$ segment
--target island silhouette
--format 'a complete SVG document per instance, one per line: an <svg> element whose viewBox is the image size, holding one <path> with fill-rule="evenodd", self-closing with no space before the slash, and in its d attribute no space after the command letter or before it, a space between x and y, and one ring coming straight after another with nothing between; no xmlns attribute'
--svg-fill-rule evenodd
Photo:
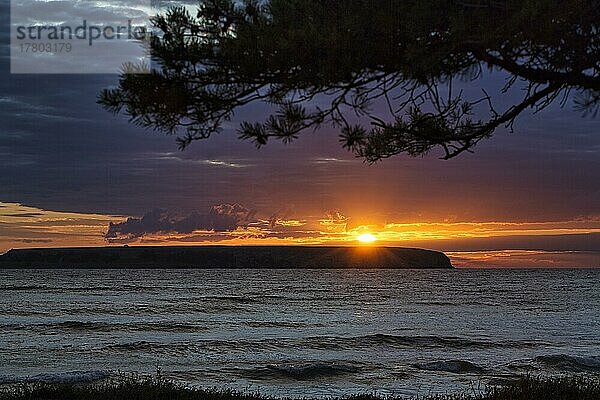
<svg viewBox="0 0 600 400"><path fill-rule="evenodd" d="M373 268L396 269L446 269L453 268L449 258L442 252L415 248L360 246L355 247L329 246L211 246L144 246L57 248L12 249L0 256L0 268L165 268L219 268L246 269L259 268L282 269L300 269Z"/></svg>

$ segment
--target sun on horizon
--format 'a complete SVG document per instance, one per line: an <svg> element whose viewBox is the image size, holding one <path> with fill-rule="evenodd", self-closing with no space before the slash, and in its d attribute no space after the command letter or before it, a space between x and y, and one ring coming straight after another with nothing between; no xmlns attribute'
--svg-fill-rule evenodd
<svg viewBox="0 0 600 400"><path fill-rule="evenodd" d="M370 233L363 233L357 237L357 239L359 242L367 244L375 242L377 240L376 236Z"/></svg>

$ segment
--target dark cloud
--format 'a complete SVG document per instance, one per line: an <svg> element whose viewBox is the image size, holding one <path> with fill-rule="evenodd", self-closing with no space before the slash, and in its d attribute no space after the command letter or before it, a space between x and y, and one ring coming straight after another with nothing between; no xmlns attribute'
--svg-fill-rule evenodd
<svg viewBox="0 0 600 400"><path fill-rule="evenodd" d="M239 204L222 204L213 206L208 213L193 212L184 216L178 216L161 209L155 209L147 213L142 218L128 218L125 222L117 223L110 223L105 238L109 241L135 240L141 237L156 234L190 234L196 231L228 232L233 231L240 227L246 227L255 220L255 213Z"/></svg>
<svg viewBox="0 0 600 400"><path fill-rule="evenodd" d="M196 211L183 215L159 209L155 209L147 213L140 218L131 217L120 223L110 223L104 238L111 243L130 243L134 242L147 244L171 242L189 243L194 242L219 242L237 239L301 239L322 237L322 230L324 223L328 231L344 231L348 219L339 212L328 212L325 216L315 217L310 221L291 218L282 218L280 213L271 214L271 217L263 217L256 212L237 203L213 205L208 212L203 213Z"/></svg>

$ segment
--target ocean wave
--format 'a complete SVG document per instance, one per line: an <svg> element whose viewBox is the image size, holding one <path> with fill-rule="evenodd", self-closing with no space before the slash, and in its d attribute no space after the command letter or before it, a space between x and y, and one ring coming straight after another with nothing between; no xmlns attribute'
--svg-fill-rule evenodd
<svg viewBox="0 0 600 400"><path fill-rule="evenodd" d="M272 364L242 371L236 371L236 373L252 379L262 380L275 379L308 380L328 377L332 377L356 373L361 371L361 367L357 365L337 362L322 362L312 362Z"/></svg>
<svg viewBox="0 0 600 400"><path fill-rule="evenodd" d="M191 323L170 322L166 321L150 322L139 322L126 323L118 322L114 323L108 322L84 321L64 321L55 323L29 324L4 324L0 325L0 331L31 331L44 334L58 331L67 333L94 332L109 332L122 331L126 332L143 331L166 332L196 332L208 330L210 328Z"/></svg>
<svg viewBox="0 0 600 400"><path fill-rule="evenodd" d="M505 341L475 340L457 337L431 336L415 336L383 334L373 334L369 335L352 337L313 337L306 339L306 346L321 349L345 349L366 348L380 346L403 348L450 348L457 349L476 348L483 349L499 347L516 347L523 348L539 346L541 342L517 341Z"/></svg>
<svg viewBox="0 0 600 400"><path fill-rule="evenodd" d="M0 292L3 291L22 291L41 290L46 288L44 286L34 285L13 285L9 286L0 286Z"/></svg>
<svg viewBox="0 0 600 400"><path fill-rule="evenodd" d="M312 379L320 377L324 377L341 375L358 372L360 369L355 366L346 364L330 363L306 363L308 364L294 365L290 365L272 364L267 366L268 369L278 374L298 379Z"/></svg>
<svg viewBox="0 0 600 400"><path fill-rule="evenodd" d="M521 342L473 340L464 338L429 336L409 336L377 334L364 336L350 337L317 336L302 338L288 338L284 337L276 338L226 340L212 339L163 343L137 342L116 344L103 348L103 350L132 351L150 351L155 352L174 351L186 353L195 352L258 352L283 351L291 349L301 350L338 351L369 350L374 348L403 349L413 348L432 349L456 349L460 350L500 348L509 347L525 347L540 346L541 342Z"/></svg>
<svg viewBox="0 0 600 400"><path fill-rule="evenodd" d="M326 325L319 323L293 322L294 321L248 321L244 323L249 327L258 328L296 328L312 326L317 326L322 327Z"/></svg>
<svg viewBox="0 0 600 400"><path fill-rule="evenodd" d="M413 364L415 368L428 371L439 371L460 374L481 373L485 372L485 369L471 362L463 360L446 360L442 361L436 361L423 363L419 363Z"/></svg>
<svg viewBox="0 0 600 400"><path fill-rule="evenodd" d="M110 352L144 352L156 354L165 354L182 356L194 353L221 353L225 352L232 353L246 353L260 351L273 351L290 346L275 340L195 340L193 341L159 342L149 341L141 341L118 343L102 347L99 351Z"/></svg>
<svg viewBox="0 0 600 400"><path fill-rule="evenodd" d="M583 357L566 355L562 354L556 355L545 355L536 357L534 361L548 368L572 372L579 372L600 371L600 356L593 356Z"/></svg>
<svg viewBox="0 0 600 400"><path fill-rule="evenodd" d="M260 298L254 297L234 295L209 295L205 296L201 296L196 299L203 301L212 301L229 303L238 304L248 304L255 303L259 302Z"/></svg>
<svg viewBox="0 0 600 400"><path fill-rule="evenodd" d="M104 347L103 349L115 350L136 351L144 351L155 350L165 346L157 342L139 341L135 341L137 342L121 343L115 344Z"/></svg>
<svg viewBox="0 0 600 400"><path fill-rule="evenodd" d="M202 340L166 342L152 341L139 341L115 343L100 348L99 351L107 353L123 353L138 352L154 354L160 354L172 356L188 356L199 353L216 353L221 354L225 352L246 354L250 352L263 351L277 351L277 344L270 341L232 340Z"/></svg>
<svg viewBox="0 0 600 400"><path fill-rule="evenodd" d="M80 383L91 382L105 379L111 376L111 372L102 370L98 370L96 371L73 371L57 373L46 373L23 377L19 377L7 375L0 375L0 385L10 384L29 383L39 382L50 383Z"/></svg>
<svg viewBox="0 0 600 400"><path fill-rule="evenodd" d="M460 304L454 302L434 301L417 301L419 302L415 302L413 303L417 305L436 306L459 306Z"/></svg>
<svg viewBox="0 0 600 400"><path fill-rule="evenodd" d="M69 287L59 286L37 285L14 285L10 286L0 286L0 291L29 291L33 290L37 291L59 293L70 293L108 291L119 291L117 287L111 286L98 286L84 287L75 286Z"/></svg>

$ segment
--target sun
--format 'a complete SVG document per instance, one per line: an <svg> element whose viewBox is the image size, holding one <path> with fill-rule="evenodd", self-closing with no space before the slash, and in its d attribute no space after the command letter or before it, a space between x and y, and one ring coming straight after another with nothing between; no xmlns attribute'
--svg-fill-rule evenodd
<svg viewBox="0 0 600 400"><path fill-rule="evenodd" d="M376 241L377 239L373 234L369 233L366 233L359 235L357 238L358 241L364 243L372 243Z"/></svg>

